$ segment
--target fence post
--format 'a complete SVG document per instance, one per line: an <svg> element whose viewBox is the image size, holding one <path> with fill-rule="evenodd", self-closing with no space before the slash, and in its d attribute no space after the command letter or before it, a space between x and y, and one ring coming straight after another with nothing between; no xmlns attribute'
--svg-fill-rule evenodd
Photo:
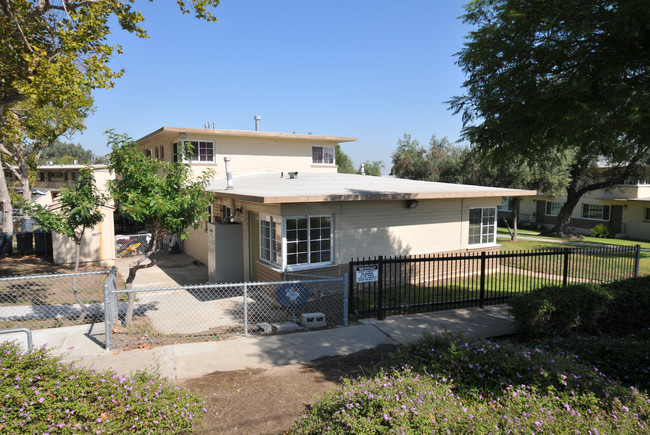
<svg viewBox="0 0 650 435"><path fill-rule="evenodd" d="M383 321L385 317L384 315L383 302L383 256L379 255L378 259L378 312L377 319Z"/></svg>
<svg viewBox="0 0 650 435"><path fill-rule="evenodd" d="M342 281L343 287L343 320L344 326L348 326L349 321L348 316L348 306L349 302L348 293L348 274L346 273Z"/></svg>
<svg viewBox="0 0 650 435"><path fill-rule="evenodd" d="M248 312L247 307L248 309L247 302L247 285L248 284L244 283L243 292L244 302L243 306L244 310L244 335L248 337Z"/></svg>
<svg viewBox="0 0 650 435"><path fill-rule="evenodd" d="M485 306L485 263L486 255L484 250L482 253L481 251L481 287L479 292L478 307L480 308L484 308Z"/></svg>
<svg viewBox="0 0 650 435"><path fill-rule="evenodd" d="M635 247L635 253L634 274L634 278L638 278L639 274L640 260L640 253L641 247L638 243Z"/></svg>
<svg viewBox="0 0 650 435"><path fill-rule="evenodd" d="M346 275L348 280L348 286L347 290L348 294L347 298L348 302L348 313L354 313L354 298L352 294L354 288L353 283L353 259L351 259L349 263L349 273Z"/></svg>
<svg viewBox="0 0 650 435"><path fill-rule="evenodd" d="M112 285L115 281L115 275L116 271L115 266L113 266L104 285L104 306L105 340L105 349L108 351L112 350L113 346L112 339L112 330L115 319L114 313L118 307L113 307L113 290L114 285Z"/></svg>
<svg viewBox="0 0 650 435"><path fill-rule="evenodd" d="M562 273L562 287L566 287L566 286L569 281L569 255L572 251L568 248L564 248L564 270Z"/></svg>

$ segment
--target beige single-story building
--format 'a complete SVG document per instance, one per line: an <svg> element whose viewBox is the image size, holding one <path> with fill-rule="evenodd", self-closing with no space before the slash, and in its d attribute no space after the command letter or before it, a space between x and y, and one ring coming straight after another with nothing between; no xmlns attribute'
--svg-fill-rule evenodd
<svg viewBox="0 0 650 435"><path fill-rule="evenodd" d="M185 248L187 253L207 263L212 281L273 281L281 279L284 273L310 273L343 275L351 259L361 257L428 254L497 248L496 229L496 211L504 196L535 196L534 191L417 181L387 177L374 177L348 174L298 173L291 171L234 176L230 188L226 179L217 179L208 190L215 193L217 199L212 221L205 229L192 232ZM204 244L196 243L200 239L206 240Z"/></svg>

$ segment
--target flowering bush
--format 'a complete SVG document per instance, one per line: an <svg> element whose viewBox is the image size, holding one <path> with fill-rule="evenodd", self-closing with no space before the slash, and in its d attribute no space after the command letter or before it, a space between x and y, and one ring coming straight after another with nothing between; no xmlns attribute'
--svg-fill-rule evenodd
<svg viewBox="0 0 650 435"><path fill-rule="evenodd" d="M48 355L45 348L38 348L25 355L15 343L0 343L0 395L0 433L30 433L35 434L58 433L109 433L142 432L146 433L179 432L188 432L202 419L205 409L202 401L186 390L147 372L139 372L132 376L125 376L111 371L99 372L78 368L61 362L59 358Z"/></svg>
<svg viewBox="0 0 650 435"><path fill-rule="evenodd" d="M650 407L647 395L633 387L624 387L613 377L608 377L592 365L582 365L576 355L551 353L548 346L527 347L506 342L494 342L478 339L469 340L457 335L429 336L416 343L406 347L383 364L383 369L374 376L346 383L342 388L326 396L311 406L308 413L294 425L290 433L444 433L634 433L647 432ZM645 348L647 359L649 346L646 341Z"/></svg>

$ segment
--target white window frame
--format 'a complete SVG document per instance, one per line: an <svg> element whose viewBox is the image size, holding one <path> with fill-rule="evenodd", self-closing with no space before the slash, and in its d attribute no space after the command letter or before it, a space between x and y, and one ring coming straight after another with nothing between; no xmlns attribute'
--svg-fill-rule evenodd
<svg viewBox="0 0 650 435"><path fill-rule="evenodd" d="M271 264L282 267L284 255L284 245L282 232L283 230L283 221L281 217L265 214L260 214L259 219L259 243L260 259ZM265 237L263 229L263 225L267 225L269 229L269 238Z"/></svg>
<svg viewBox="0 0 650 435"><path fill-rule="evenodd" d="M611 207L610 205L586 203L582 205L582 213L581 215L582 219L609 222L611 218ZM592 217L595 215L600 215L600 217ZM605 219L605 214L608 215Z"/></svg>
<svg viewBox="0 0 650 435"><path fill-rule="evenodd" d="M260 214L259 218L260 226L259 242L260 254L260 260L266 263L279 267L283 271L291 271L318 268L330 266L334 264L334 214L305 215L281 217L265 214ZM307 263L288 264L288 244L293 243L288 241L287 235L288 231L287 220L297 220L300 219L307 219L307 228L306 230L307 238L306 242L307 248L306 254L307 258ZM330 223L329 233L328 237L312 240L312 231L311 222L313 218L328 218ZM312 242L316 243L325 240L329 240L329 260L323 261L311 262L312 256L316 252L312 250ZM271 230L274 224L276 227L276 239L277 237L277 226L280 225L281 237L281 242L274 245L265 237L263 227L264 225L268 225ZM318 252L326 252L324 249Z"/></svg>
<svg viewBox="0 0 650 435"><path fill-rule="evenodd" d="M545 206L545 215L548 216L558 216L561 209L564 204L563 202L553 201L546 201ZM554 214L554 209L558 209L557 210Z"/></svg>
<svg viewBox="0 0 650 435"><path fill-rule="evenodd" d="M286 270L296 270L316 268L325 266L329 266L333 264L333 257L334 253L333 249L334 239L334 222L332 214L321 214L317 215L289 216L283 218L283 265ZM288 244L294 242L289 242L287 237L288 231L287 220L297 220L300 219L307 219L307 239L305 242L307 246L307 262L293 264L289 264L288 256L289 252ZM312 239L312 218L328 218L330 223L329 234L327 238L316 239ZM312 255L317 251L312 251L312 243L328 239L329 243L329 260L312 262ZM317 252L325 252L325 250L320 250Z"/></svg>
<svg viewBox="0 0 650 435"><path fill-rule="evenodd" d="M183 156L183 160L192 163L207 164L215 162L216 156L214 143L213 141L197 140L189 139L185 139L179 142L175 142L174 145L177 149L177 157L178 155L179 148L183 148L187 143L191 143L196 149L196 155L193 148L193 154L187 154ZM209 160L201 160L201 147L208 145L212 148L212 158Z"/></svg>
<svg viewBox="0 0 650 435"><path fill-rule="evenodd" d="M473 207L469 209L468 228L468 248L479 248L496 246L497 223L497 207ZM480 241L472 243L471 238L476 235L472 233L472 228L478 224L472 224L471 219L472 211L476 210L480 210L481 214L478 226L479 231L478 234ZM490 219L489 212L487 211L491 211L491 222L485 222L486 219ZM488 216L484 215L488 212Z"/></svg>
<svg viewBox="0 0 650 435"><path fill-rule="evenodd" d="M335 150L335 146L312 146L312 165L322 165L329 166L336 165ZM315 153L320 148L320 157L319 159ZM329 157L326 162L325 155L329 155L330 159Z"/></svg>

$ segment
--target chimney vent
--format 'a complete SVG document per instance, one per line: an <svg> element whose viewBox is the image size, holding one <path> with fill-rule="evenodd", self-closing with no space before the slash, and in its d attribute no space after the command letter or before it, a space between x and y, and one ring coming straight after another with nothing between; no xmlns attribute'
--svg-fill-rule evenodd
<svg viewBox="0 0 650 435"><path fill-rule="evenodd" d="M255 131L260 131L260 123L261 117L260 115L256 115L254 116L255 124Z"/></svg>

